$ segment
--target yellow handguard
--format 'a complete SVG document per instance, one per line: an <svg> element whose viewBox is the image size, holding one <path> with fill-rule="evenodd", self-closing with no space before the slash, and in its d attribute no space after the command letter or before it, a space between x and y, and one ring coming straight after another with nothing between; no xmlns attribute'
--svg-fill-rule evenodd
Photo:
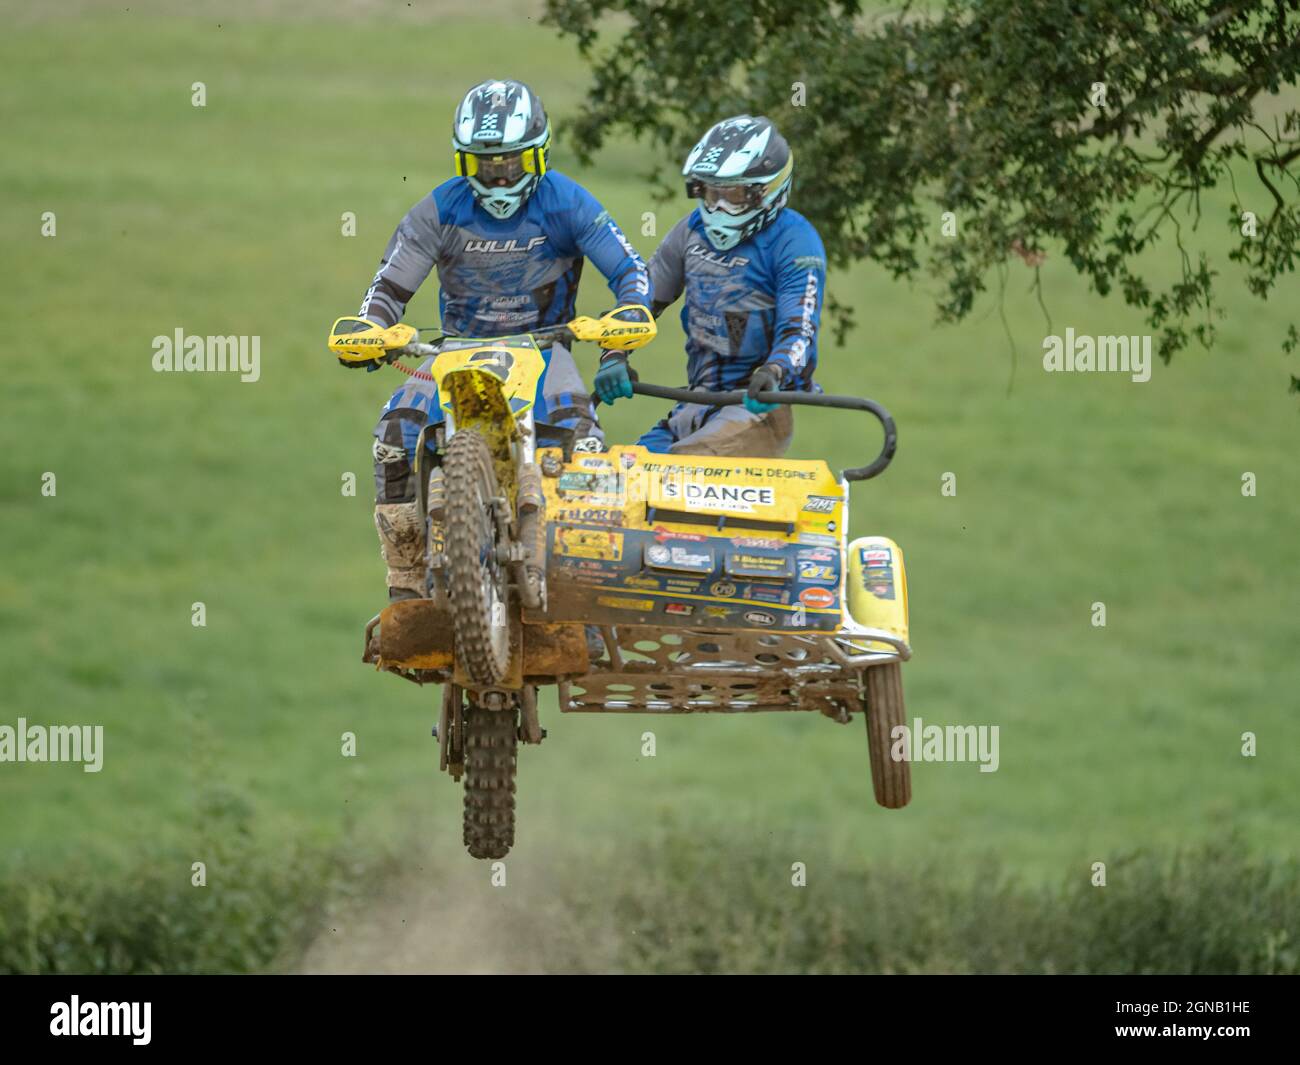
<svg viewBox="0 0 1300 1065"><path fill-rule="evenodd" d="M352 363L363 363L380 360L386 355L405 346L415 340L418 331L413 327L399 323L387 328L359 317L345 316L337 319L331 328L327 343L329 348L342 361Z"/></svg>
<svg viewBox="0 0 1300 1065"><path fill-rule="evenodd" d="M598 318L586 316L579 317L570 322L568 327L577 340L593 342L605 349L631 350L642 347L652 341L657 334L657 325L651 312L644 305L630 304L617 307ZM627 321L616 316L631 311L640 312L640 320Z"/></svg>

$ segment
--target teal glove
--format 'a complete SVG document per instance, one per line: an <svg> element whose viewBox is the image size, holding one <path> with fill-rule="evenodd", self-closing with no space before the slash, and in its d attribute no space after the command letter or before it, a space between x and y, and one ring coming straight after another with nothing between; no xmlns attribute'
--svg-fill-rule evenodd
<svg viewBox="0 0 1300 1065"><path fill-rule="evenodd" d="M634 395L632 387L633 375L629 368L627 353L620 351L609 351L602 356L600 367L594 379L594 389L601 403L611 404L620 398L630 398Z"/></svg>
<svg viewBox="0 0 1300 1065"><path fill-rule="evenodd" d="M761 415L777 409L778 404L764 402L758 399L759 393L780 389L784 373L781 367L773 363L765 363L752 374L744 401L745 408L752 414Z"/></svg>

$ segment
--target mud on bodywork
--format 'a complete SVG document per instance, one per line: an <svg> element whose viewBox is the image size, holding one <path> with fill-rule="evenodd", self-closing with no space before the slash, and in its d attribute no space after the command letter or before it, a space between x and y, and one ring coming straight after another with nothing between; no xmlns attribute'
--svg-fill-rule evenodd
<svg viewBox="0 0 1300 1065"><path fill-rule="evenodd" d="M391 604L375 619L367 633L367 645L363 661L424 683L445 681L451 678L454 667L454 635L449 614L444 606L434 599L397 601ZM577 676L588 670L588 655L583 626L578 624L526 623L521 627L522 659L520 671L524 680L531 683L554 683L557 678Z"/></svg>

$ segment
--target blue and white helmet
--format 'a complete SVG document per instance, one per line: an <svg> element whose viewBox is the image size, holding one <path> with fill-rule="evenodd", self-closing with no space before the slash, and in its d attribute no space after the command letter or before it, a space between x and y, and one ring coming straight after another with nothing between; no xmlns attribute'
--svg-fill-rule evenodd
<svg viewBox="0 0 1300 1065"><path fill-rule="evenodd" d="M683 167L687 195L699 200L699 210L707 238L716 250L726 251L770 225L788 201L794 160L788 145L769 118L743 115L720 121L709 130L689 154Z"/></svg>
<svg viewBox="0 0 1300 1065"><path fill-rule="evenodd" d="M455 173L466 178L479 205L497 219L509 218L526 202L547 169L550 137L549 121L541 101L524 83L513 80L490 80L475 86L465 96L456 111L453 122L453 141Z"/></svg>

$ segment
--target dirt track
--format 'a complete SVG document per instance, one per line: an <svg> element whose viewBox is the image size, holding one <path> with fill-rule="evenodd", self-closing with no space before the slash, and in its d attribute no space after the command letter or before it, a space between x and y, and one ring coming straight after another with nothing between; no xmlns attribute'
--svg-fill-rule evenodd
<svg viewBox="0 0 1300 1065"><path fill-rule="evenodd" d="M511 888L492 888L488 882L490 866L462 856L466 870L445 869L435 887L415 874L394 885L371 906L359 905L351 913L338 916L309 949L299 969L307 973L464 973L537 972L522 952L520 940L507 933L515 909L508 899L494 899L490 892L500 896Z"/></svg>
<svg viewBox="0 0 1300 1065"><path fill-rule="evenodd" d="M546 971L546 961L559 958L545 947L571 937L591 938L592 928L585 922L581 931L569 926L574 916L556 904L540 869L521 859L507 859L507 886L495 887L491 885L492 863L472 860L461 850L449 850L436 871L413 869L369 904L361 904L334 919L308 950L297 970L308 974L347 973L411 974L420 973L534 973Z"/></svg>

